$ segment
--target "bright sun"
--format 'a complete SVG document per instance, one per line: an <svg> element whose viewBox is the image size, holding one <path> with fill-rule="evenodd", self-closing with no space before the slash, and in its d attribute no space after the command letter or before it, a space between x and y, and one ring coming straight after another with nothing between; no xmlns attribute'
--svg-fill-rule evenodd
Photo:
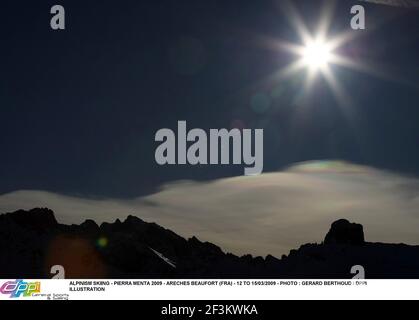
<svg viewBox="0 0 419 320"><path fill-rule="evenodd" d="M329 63L331 59L331 49L329 45L324 41L317 40L307 43L302 52L302 57L304 64L308 67L313 70L317 70L325 68Z"/></svg>
<svg viewBox="0 0 419 320"><path fill-rule="evenodd" d="M323 9L319 25L312 30L307 27L297 9L290 2L284 7L291 24L296 30L299 39L295 42L289 42L276 39L272 39L267 38L267 45L275 49L284 50L295 55L296 59L282 68L274 74L273 79L283 79L294 76L304 71L306 76L302 85L305 93L309 94L316 79L321 76L330 88L340 105L345 106L350 104L350 99L346 93L344 88L335 74L335 68L343 67L373 75L378 73L369 66L364 64L357 59L357 62L345 55L342 47L354 39L355 35L352 33L343 33L332 36L329 32L333 14L333 6L326 5Z"/></svg>

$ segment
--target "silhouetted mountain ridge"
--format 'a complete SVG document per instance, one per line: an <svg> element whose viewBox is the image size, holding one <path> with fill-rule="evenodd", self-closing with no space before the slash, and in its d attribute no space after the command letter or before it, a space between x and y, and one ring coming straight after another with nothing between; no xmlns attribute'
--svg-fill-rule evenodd
<svg viewBox="0 0 419 320"><path fill-rule="evenodd" d="M154 223L148 223L135 216L130 215L123 221L117 220L113 223L103 223L99 226L94 220L87 220L79 225L65 225L58 223L52 210L44 208L38 208L27 211L21 210L0 215L0 278L51 278L50 269L53 265L61 265L65 268L66 278L352 278L350 271L353 265L360 265L364 267L367 278L417 278L419 274L419 247L400 244L365 243L362 225L350 222L344 219L334 221L322 244L306 244L279 259L269 254L266 258L246 255L239 257L230 253L224 253L220 247L208 242L202 242L196 236L187 240L173 232Z"/></svg>

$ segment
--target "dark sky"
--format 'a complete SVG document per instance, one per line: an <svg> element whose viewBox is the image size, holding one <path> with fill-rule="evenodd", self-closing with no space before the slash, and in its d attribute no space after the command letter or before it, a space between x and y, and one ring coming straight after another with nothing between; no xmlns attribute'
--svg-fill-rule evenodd
<svg viewBox="0 0 419 320"><path fill-rule="evenodd" d="M280 9L282 1L224 0L141 1L128 0L14 1L4 0L0 2L1 67L0 103L1 107L0 146L0 194L20 189L32 189L95 197L130 197L152 192L163 183L183 179L206 180L243 174L243 166L158 166L154 159L155 148L154 133L161 128L176 128L178 120L187 120L188 127L213 128L228 128L239 121L249 128L264 128L264 172L278 170L298 161L325 159L339 159L415 175L419 175L419 89L419 11L367 4L367 31L353 31L358 37L340 49L343 54L374 67L378 73L387 74L386 79L333 65L333 72L352 100L350 107L343 108L338 104L326 82L319 76L309 97L302 90L305 74L296 74L284 80L268 81L269 77L296 58L288 53L268 48L260 39L264 37L299 42L298 34ZM331 33L349 32L350 9L357 1L338 1L332 23ZM302 14L307 25L313 30L318 23L322 0L292 1ZM51 6L58 3L66 8L66 31L52 31L49 25Z"/></svg>

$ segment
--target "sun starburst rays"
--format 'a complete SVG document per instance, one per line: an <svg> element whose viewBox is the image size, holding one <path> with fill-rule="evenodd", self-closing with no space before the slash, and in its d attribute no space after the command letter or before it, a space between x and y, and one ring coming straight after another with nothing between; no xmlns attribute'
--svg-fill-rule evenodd
<svg viewBox="0 0 419 320"><path fill-rule="evenodd" d="M332 68L333 64L357 70L369 71L364 67L347 57L340 55L337 50L351 40L353 36L350 32L334 37L329 37L328 35L333 13L333 6L324 6L321 16L320 23L315 34L310 33L309 29L296 9L289 3L286 7L286 14L289 18L290 23L295 29L300 39L300 44L290 43L285 43L278 40L278 47L295 55L297 59L278 73L284 76L291 76L297 72L306 70L306 79L304 83L304 89L306 93L310 92L316 78L320 75L325 79L336 99L339 104L348 104L344 103L346 95L344 88L340 84L334 74Z"/></svg>

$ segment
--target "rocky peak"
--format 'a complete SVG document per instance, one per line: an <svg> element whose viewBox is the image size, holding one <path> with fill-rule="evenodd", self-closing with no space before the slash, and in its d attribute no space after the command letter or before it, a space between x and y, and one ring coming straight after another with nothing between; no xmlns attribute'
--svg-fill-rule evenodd
<svg viewBox="0 0 419 320"><path fill-rule="evenodd" d="M80 223L80 228L85 231L88 232L95 232L99 230L99 227L96 222L90 219L88 219L81 224Z"/></svg>
<svg viewBox="0 0 419 320"><path fill-rule="evenodd" d="M136 225L140 225L144 224L144 221L137 217L132 215L129 215L122 224L134 226Z"/></svg>
<svg viewBox="0 0 419 320"><path fill-rule="evenodd" d="M35 208L28 211L20 210L2 215L0 217L7 220L12 221L20 226L29 227L40 229L54 228L58 226L58 223L54 215L53 211L47 208Z"/></svg>
<svg viewBox="0 0 419 320"><path fill-rule="evenodd" d="M340 244L361 245L365 243L364 237L363 226L360 224L355 223L351 223L345 219L341 219L332 223L331 227L324 240L324 244Z"/></svg>

